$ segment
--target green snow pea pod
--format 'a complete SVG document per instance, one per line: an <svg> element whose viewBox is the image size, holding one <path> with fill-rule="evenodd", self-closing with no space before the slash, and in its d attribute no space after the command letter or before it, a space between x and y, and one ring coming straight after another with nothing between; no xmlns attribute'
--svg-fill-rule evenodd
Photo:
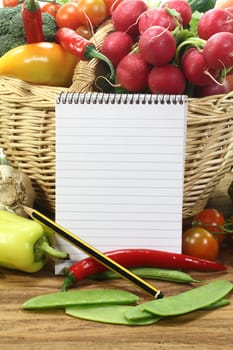
<svg viewBox="0 0 233 350"><path fill-rule="evenodd" d="M75 305L88 305L121 304L131 304L137 302L139 298L134 294L130 292L122 290L110 289L91 289L89 290L82 290L62 292L58 292L41 295L30 299L23 303L22 308L30 310L41 309L45 309L64 308L68 306Z"/></svg>
<svg viewBox="0 0 233 350"><path fill-rule="evenodd" d="M179 294L174 296L166 297L163 299L159 300L153 300L137 306L133 309L126 313L126 317L131 320L136 319L144 318L149 313L163 317L179 315L191 312L197 310L205 308L215 303L225 297L233 288L233 284L226 280L216 280L207 284Z"/></svg>
<svg viewBox="0 0 233 350"><path fill-rule="evenodd" d="M81 306L70 306L66 307L65 312L68 315L77 318L92 321L103 323L118 324L122 325L135 326L150 325L155 323L159 321L162 317L145 312L145 317L140 319L134 320L136 319L130 320L125 317L126 313L134 309L135 307L131 305L106 305L102 306L94 305L83 305ZM225 306L230 304L230 300L224 298L209 306L205 309L211 309Z"/></svg>
<svg viewBox="0 0 233 350"><path fill-rule="evenodd" d="M110 305L103 306L91 305L84 305L82 306L72 306L66 307L65 312L67 315L78 318L102 323L107 323L134 326L149 325L155 323L160 320L160 317L149 314L147 318L140 320L129 320L125 317L125 313L130 311L135 306L127 305Z"/></svg>
<svg viewBox="0 0 233 350"><path fill-rule="evenodd" d="M225 298L223 298L214 303L204 308L207 309L213 309L226 306L230 304L230 300Z"/></svg>
<svg viewBox="0 0 233 350"><path fill-rule="evenodd" d="M193 278L192 278L190 274L177 270L166 269L149 267L140 267L136 268L131 268L130 271L131 271L138 276L144 278L152 279L182 283L197 283L202 282ZM108 270L101 273L97 274L96 274L90 277L91 279L100 280L111 279L115 279L120 278L120 276L112 271Z"/></svg>
<svg viewBox="0 0 233 350"><path fill-rule="evenodd" d="M125 316L131 320L129 321L143 321L149 319L151 319L150 318L152 314L145 310L144 309L144 304L140 304L136 306L133 306L128 310L126 315ZM230 300L225 298L223 298L219 300L218 301L203 308L203 310L210 310L215 309L226 306L230 304ZM156 316L160 319L164 318L164 317L154 315L152 315L156 317Z"/></svg>

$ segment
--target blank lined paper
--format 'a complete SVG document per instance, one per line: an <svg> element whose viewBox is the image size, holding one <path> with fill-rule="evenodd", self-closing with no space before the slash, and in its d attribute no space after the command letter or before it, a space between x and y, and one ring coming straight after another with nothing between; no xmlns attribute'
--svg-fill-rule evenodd
<svg viewBox="0 0 233 350"><path fill-rule="evenodd" d="M112 95L91 93L93 94L69 94L61 96L56 105L56 221L82 239L103 252L121 248L149 248L177 252L181 252L181 242L184 162L185 137L187 104L184 97L170 97L147 95ZM60 238L56 238L58 247L70 253L71 260L65 263L60 263L55 266L57 274L65 267L87 255Z"/></svg>

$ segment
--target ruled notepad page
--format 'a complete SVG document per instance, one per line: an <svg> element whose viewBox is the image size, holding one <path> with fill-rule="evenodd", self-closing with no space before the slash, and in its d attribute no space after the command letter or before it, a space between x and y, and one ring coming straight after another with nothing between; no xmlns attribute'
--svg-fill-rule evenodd
<svg viewBox="0 0 233 350"><path fill-rule="evenodd" d="M181 252L182 213L186 114L187 107L186 102L180 103L174 103L169 100L164 103L141 103L137 101L132 103L90 102L57 103L56 108L56 221L85 241L102 251L106 251L121 248L151 248L177 252ZM85 254L62 239L58 237L57 244L60 249L70 252L70 262L56 264L56 273L60 272L63 267L86 256Z"/></svg>

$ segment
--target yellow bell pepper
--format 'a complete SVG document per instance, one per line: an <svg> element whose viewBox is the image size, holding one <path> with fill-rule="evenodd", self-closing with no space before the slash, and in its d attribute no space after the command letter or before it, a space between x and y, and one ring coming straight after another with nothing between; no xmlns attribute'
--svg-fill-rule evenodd
<svg viewBox="0 0 233 350"><path fill-rule="evenodd" d="M4 210L0 210L0 266L11 269L32 273L36 272L42 269L46 263L50 255L56 258L67 259L68 255L67 253L55 250L50 244L51 242L51 232L46 232L45 227L32 220Z"/></svg>
<svg viewBox="0 0 233 350"><path fill-rule="evenodd" d="M67 87L71 86L74 69L79 60L79 58L66 51L60 44L48 42L41 42L39 43L27 44L19 46L9 51L0 58L0 75L17 78L32 83L44 85Z"/></svg>

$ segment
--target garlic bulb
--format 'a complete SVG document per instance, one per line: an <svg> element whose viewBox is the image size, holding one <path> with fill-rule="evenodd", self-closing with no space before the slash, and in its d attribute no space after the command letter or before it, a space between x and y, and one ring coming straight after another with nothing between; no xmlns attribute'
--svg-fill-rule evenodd
<svg viewBox="0 0 233 350"><path fill-rule="evenodd" d="M0 165L0 209L15 213L21 216L27 217L27 214L23 211L22 204L27 206L32 207L35 199L35 192L32 186L30 178L24 173L19 169L17 169L9 165L3 164L5 165Z"/></svg>

